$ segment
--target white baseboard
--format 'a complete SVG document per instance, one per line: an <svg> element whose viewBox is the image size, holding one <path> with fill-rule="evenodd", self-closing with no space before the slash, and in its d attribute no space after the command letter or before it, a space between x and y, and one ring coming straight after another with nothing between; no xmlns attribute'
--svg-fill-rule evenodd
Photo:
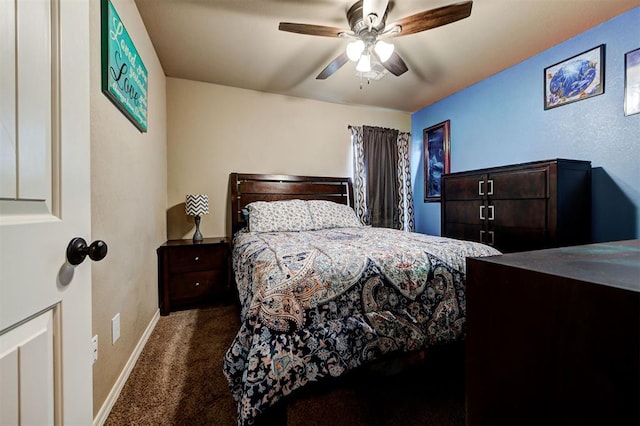
<svg viewBox="0 0 640 426"><path fill-rule="evenodd" d="M121 373L110 392L104 403L94 419L93 424L95 426L102 426L105 422L109 415L113 406L117 400L120 394L146 343L155 327L159 319L160 315L159 310L156 311Z"/></svg>

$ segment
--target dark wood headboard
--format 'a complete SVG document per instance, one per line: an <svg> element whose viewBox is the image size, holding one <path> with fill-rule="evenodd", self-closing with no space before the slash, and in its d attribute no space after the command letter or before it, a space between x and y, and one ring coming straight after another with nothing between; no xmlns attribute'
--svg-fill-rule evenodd
<svg viewBox="0 0 640 426"><path fill-rule="evenodd" d="M229 190L230 198L229 202L232 225L232 235L247 225L242 212L246 205L255 201L271 201L293 199L313 199L326 200L348 205L354 207L352 182L350 178L302 176L255 174L247 174L231 173L229 180Z"/></svg>

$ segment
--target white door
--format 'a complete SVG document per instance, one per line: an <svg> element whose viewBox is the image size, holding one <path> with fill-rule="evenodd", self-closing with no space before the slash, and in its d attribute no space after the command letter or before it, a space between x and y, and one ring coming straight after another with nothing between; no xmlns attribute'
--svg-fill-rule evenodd
<svg viewBox="0 0 640 426"><path fill-rule="evenodd" d="M91 243L90 200L89 2L69 0L0 0L0 376L0 424L45 424L90 425L92 420L91 295L91 260L72 268L66 262L66 247L73 237L82 237Z"/></svg>

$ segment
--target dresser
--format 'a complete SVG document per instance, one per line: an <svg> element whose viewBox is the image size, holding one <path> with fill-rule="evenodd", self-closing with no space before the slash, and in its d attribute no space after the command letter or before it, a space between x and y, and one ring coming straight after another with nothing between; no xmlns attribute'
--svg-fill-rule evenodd
<svg viewBox="0 0 640 426"><path fill-rule="evenodd" d="M493 246L503 252L511 252L589 243L591 231L591 163L587 161L557 159L447 174L442 176L441 208L442 236L480 242Z"/></svg>
<svg viewBox="0 0 640 426"><path fill-rule="evenodd" d="M467 259L467 301L465 349L466 353L466 417L468 425L523 425L566 424L595 425L640 424L640 240L633 240L514 253L491 257Z"/></svg>
<svg viewBox="0 0 640 426"><path fill-rule="evenodd" d="M159 302L161 315L167 315L172 311L227 301L230 289L230 252L228 239L223 238L205 238L202 242L196 243L191 240L169 240L157 249L158 263L158 272Z"/></svg>

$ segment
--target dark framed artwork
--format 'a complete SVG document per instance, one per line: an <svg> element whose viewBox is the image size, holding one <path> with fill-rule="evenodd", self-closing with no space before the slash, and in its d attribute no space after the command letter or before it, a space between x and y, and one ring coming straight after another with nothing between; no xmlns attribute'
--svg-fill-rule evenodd
<svg viewBox="0 0 640 426"><path fill-rule="evenodd" d="M450 172L450 119L423 130L424 173L424 202L439 202L441 198L441 179L442 175Z"/></svg>
<svg viewBox="0 0 640 426"><path fill-rule="evenodd" d="M626 116L640 113L640 48L638 48L625 54L625 86L624 109Z"/></svg>
<svg viewBox="0 0 640 426"><path fill-rule="evenodd" d="M121 112L142 132L147 132L147 112L148 104L147 99L148 73L128 33L110 0L101 0L101 90Z"/></svg>
<svg viewBox="0 0 640 426"><path fill-rule="evenodd" d="M549 109L603 94L605 86L604 82L605 54L605 44L598 46L548 67L544 71L544 110Z"/></svg>

